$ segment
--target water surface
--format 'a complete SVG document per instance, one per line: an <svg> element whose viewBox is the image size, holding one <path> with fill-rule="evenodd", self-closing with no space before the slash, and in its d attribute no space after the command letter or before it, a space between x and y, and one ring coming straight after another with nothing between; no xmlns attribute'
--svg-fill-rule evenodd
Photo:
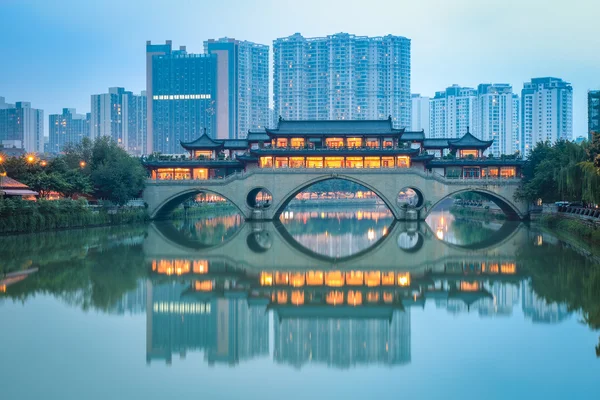
<svg viewBox="0 0 600 400"><path fill-rule="evenodd" d="M141 226L92 229L0 238L0 383L2 398L13 399L138 399L193 398L227 399L388 398L471 398L476 393L491 399L521 398L598 399L600 360L597 356L600 324L600 267L548 233L519 224L465 220L446 213L433 213L426 223L395 223L387 211L375 207L359 209L287 211L277 223L245 223L236 215L218 214Z"/></svg>

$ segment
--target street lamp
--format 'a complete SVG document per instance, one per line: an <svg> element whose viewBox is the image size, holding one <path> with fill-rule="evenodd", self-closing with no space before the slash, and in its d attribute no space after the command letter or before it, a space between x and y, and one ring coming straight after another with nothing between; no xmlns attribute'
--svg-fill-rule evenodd
<svg viewBox="0 0 600 400"><path fill-rule="evenodd" d="M79 164L82 169L86 166L86 162L82 160Z"/></svg>
<svg viewBox="0 0 600 400"><path fill-rule="evenodd" d="M29 164L33 164L35 161L35 157L32 155L27 156L27 159L26 159Z"/></svg>
<svg viewBox="0 0 600 400"><path fill-rule="evenodd" d="M40 164L42 167L46 167L47 166L47 162L46 160L42 160L40 163Z"/></svg>

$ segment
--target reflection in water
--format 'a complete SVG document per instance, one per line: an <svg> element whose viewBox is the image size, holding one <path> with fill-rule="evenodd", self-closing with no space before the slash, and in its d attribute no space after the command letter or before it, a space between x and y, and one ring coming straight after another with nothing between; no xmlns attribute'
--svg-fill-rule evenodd
<svg viewBox="0 0 600 400"><path fill-rule="evenodd" d="M193 362L180 360L197 352L206 364L251 365L259 359L272 359L263 374L273 374L280 367L305 369L316 365L352 370L368 366L397 366L423 374L448 372L449 365L428 351L459 361L468 349L440 344L470 336L469 344L508 328L523 344L517 353L534 368L542 368L546 361L529 340L542 341L568 327L569 335L589 336L588 327L600 330L600 267L548 234L522 226L510 231L482 228L475 242L485 242L487 247L470 246L461 232L469 221L457 221L444 216L444 240L439 240L436 225L391 223L378 211L357 211L318 214L298 212L283 218L282 224L245 224L229 216L217 217L206 223L188 222L198 230L196 237L188 235L189 229L170 231L159 225L39 235L3 238L3 253L11 255L10 263L2 264L0 308L15 314L35 305L35 298L45 293L70 306L112 314L145 314L144 320L130 320L146 331L145 358L153 370L164 363L182 366ZM342 247L327 254L331 258L316 258L312 252L298 251L311 243L341 235L342 231L350 232L349 242L364 251L354 257L336 258ZM93 323L100 313L71 313L64 317L65 335L75 326ZM230 232L219 237L220 246L195 247L203 229ZM557 361L567 363L580 352L596 356L597 332L585 351L580 348ZM513 354L512 349L490 347L479 356L506 361L504 354ZM65 356L74 363L89 363L86 352ZM380 232L379 245L370 246L369 228ZM0 369L5 375L12 363L0 357ZM493 326L464 316L497 319ZM89 331L77 331L88 343L96 342ZM560 344L573 350L579 342L561 339ZM528 333L531 322L538 324L535 340ZM53 344L43 335L36 339L49 348ZM135 372L151 380L149 369ZM135 358L142 366L144 355L136 353ZM10 337L20 337L11 328L7 325ZM291 238L303 239L302 245L290 242ZM49 246L60 250L49 254ZM220 394L227 397L228 386Z"/></svg>
<svg viewBox="0 0 600 400"><path fill-rule="evenodd" d="M386 206L374 206L357 209L353 208L341 211L333 211L308 209L289 209L282 214L280 220L295 241L315 253L334 258L347 257L365 250L386 235L393 221L393 216Z"/></svg>
<svg viewBox="0 0 600 400"><path fill-rule="evenodd" d="M225 242L232 237L243 223L243 217L235 211L231 210L218 213L207 213L199 215L194 215L181 219L157 222L162 232L168 237L176 237L176 240L184 240L187 246L198 248L214 246Z"/></svg>

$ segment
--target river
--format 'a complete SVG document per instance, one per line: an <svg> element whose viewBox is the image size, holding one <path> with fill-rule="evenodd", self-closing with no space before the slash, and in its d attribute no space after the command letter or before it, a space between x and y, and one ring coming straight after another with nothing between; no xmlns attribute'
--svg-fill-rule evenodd
<svg viewBox="0 0 600 400"><path fill-rule="evenodd" d="M395 222L387 209L375 206L321 210L306 208L288 209L277 223L246 223L237 215L222 212L146 225L53 232L0 238L0 391L2 399L160 399L183 398L233 399L408 398L565 399L599 399L600 268L570 245L539 229L524 224L467 220L445 212L432 213L425 223Z"/></svg>

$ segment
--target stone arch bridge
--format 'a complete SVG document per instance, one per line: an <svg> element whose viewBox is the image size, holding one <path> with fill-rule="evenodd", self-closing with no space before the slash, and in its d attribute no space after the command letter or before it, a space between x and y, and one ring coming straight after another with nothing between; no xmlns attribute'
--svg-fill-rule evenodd
<svg viewBox="0 0 600 400"><path fill-rule="evenodd" d="M166 215L183 202L198 193L206 192L220 195L237 207L246 220L276 220L287 205L297 194L315 183L331 179L343 179L360 184L377 194L388 207L396 219L401 220L425 219L429 213L438 203L451 196L464 192L475 192L495 202L507 215L510 219L524 219L528 217L529 207L526 202L515 200L515 192L521 183L521 179L450 179L433 172L428 172L414 168L386 170L376 169L257 169L236 173L221 179L197 180L148 180L143 197L148 206L148 211L151 218L159 218ZM399 192L406 187L416 191L419 197L419 201L415 208L404 209L397 201ZM273 196L267 207L253 207L250 197L263 188Z"/></svg>

